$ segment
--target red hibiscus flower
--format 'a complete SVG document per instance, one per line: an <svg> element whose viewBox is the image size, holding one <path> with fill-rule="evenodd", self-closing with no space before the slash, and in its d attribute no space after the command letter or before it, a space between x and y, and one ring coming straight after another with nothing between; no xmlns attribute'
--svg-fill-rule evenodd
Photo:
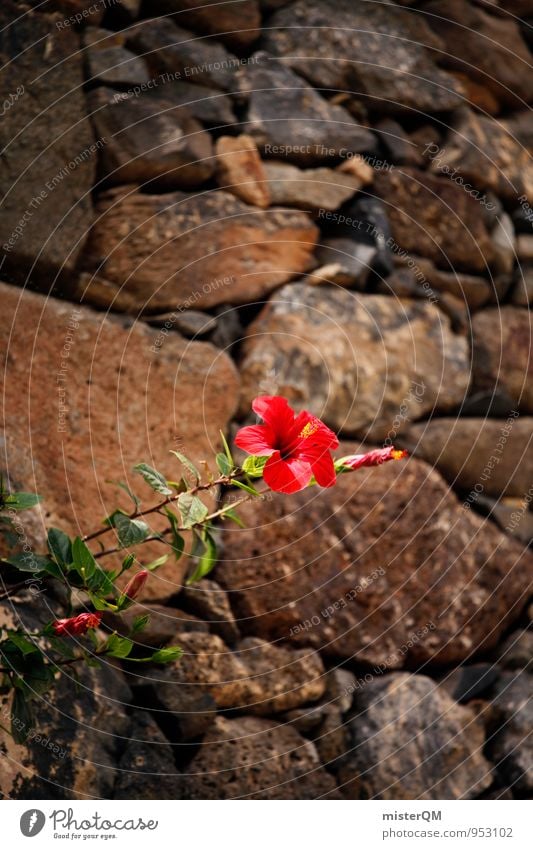
<svg viewBox="0 0 533 849"><path fill-rule="evenodd" d="M306 411L295 414L285 398L278 396L262 396L255 399L252 405L253 411L263 419L264 424L246 427L239 430L235 439L236 445L250 454L269 457L264 468L263 477L268 486L274 491L290 494L305 488L314 476L318 484L324 487L334 486L336 479L335 468L330 451L339 445L336 435L320 420Z"/></svg>
<svg viewBox="0 0 533 849"><path fill-rule="evenodd" d="M408 456L408 452L404 450L397 450L392 446L388 446L384 448L372 450L366 453L346 456L337 462L337 468L342 467L354 470L364 466L374 466L379 465L390 460L399 460Z"/></svg>
<svg viewBox="0 0 533 849"><path fill-rule="evenodd" d="M103 614L99 612L97 613L83 613L71 618L56 620L53 624L53 628L56 635L61 636L79 636L83 635L90 629L98 628Z"/></svg>

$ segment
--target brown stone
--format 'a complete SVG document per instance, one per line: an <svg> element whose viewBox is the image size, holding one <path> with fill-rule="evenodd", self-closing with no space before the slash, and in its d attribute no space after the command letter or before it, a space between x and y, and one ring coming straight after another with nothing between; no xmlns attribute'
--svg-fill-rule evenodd
<svg viewBox="0 0 533 849"><path fill-rule="evenodd" d="M218 35L222 41L235 48L244 49L256 40L260 33L261 19L259 4L258 0L236 0L214 5L210 0L152 0L151 9L158 14L167 16L174 15L171 19L179 24L209 35Z"/></svg>
<svg viewBox="0 0 533 849"><path fill-rule="evenodd" d="M58 526L72 533L96 531L102 519L118 506L131 511L131 502L123 492L106 480L126 480L148 507L159 499L131 468L142 460L172 476L179 469L169 452L177 437L192 460L211 459L221 428L233 415L239 382L234 367L228 357L208 343L186 341L177 334L159 338L158 332L141 323L107 318L83 307L49 299L2 284L2 336L10 341L4 356L8 371L4 386L4 400L9 413L4 432L3 470L13 488L39 492L43 497L43 513L47 526ZM152 575L143 592L143 601L168 597L179 591L187 557L177 565L171 561ZM143 562L166 551L156 542L138 551ZM43 526L30 535L40 547L43 542ZM35 348L27 344L28 332L35 341ZM208 421L203 414L206 408L210 410Z"/></svg>
<svg viewBox="0 0 533 849"><path fill-rule="evenodd" d="M110 184L156 182L159 188L187 188L203 183L212 176L214 170L213 147L210 136L185 107L175 104L172 98L160 93L134 96L102 87L91 93L89 100L89 106L98 134L108 140L101 154L102 174Z"/></svg>
<svg viewBox="0 0 533 849"><path fill-rule="evenodd" d="M133 717L132 724L124 741L126 747L118 763L117 778L113 791L113 799L166 800L180 799L184 780L175 766L173 750L151 715L138 710Z"/></svg>
<svg viewBox="0 0 533 849"><path fill-rule="evenodd" d="M285 162L266 162L264 167L273 204L292 206L308 211L323 210L335 210L352 197L363 184L357 177L347 173L327 168L320 168L303 170Z"/></svg>
<svg viewBox="0 0 533 849"><path fill-rule="evenodd" d="M220 191L194 196L178 192L164 195L108 192L100 198L97 208L99 218L90 234L85 257L86 266L98 268L98 273L113 284L122 297L122 287L128 292L137 308L149 312L188 307L203 309L226 303L244 303L260 297L313 265L312 252L318 230L304 213L276 208L262 212L243 203L228 192ZM92 295L89 287L86 298Z"/></svg>
<svg viewBox="0 0 533 849"><path fill-rule="evenodd" d="M348 174L358 179L362 186L367 185L372 183L374 178L374 170L371 164L365 160L361 155L354 155L346 159L338 166L337 171L343 174Z"/></svg>
<svg viewBox="0 0 533 849"><path fill-rule="evenodd" d="M392 250L405 250L430 259L439 267L449 271L450 265L457 270L472 272L487 272L487 266L492 262L492 248L479 203L448 178L438 177L412 169L405 169L377 173L374 182L376 192L385 202L396 246Z"/></svg>
<svg viewBox="0 0 533 849"><path fill-rule="evenodd" d="M240 512L247 528L235 536L229 562L222 559L216 569L216 579L231 593L233 609L241 619L241 629L275 642L282 639L321 650L325 655L399 668L403 665L437 660L445 663L460 662L481 649L494 646L526 602L532 556L517 543L501 534L490 520L483 520L463 507L438 474L421 461L414 458L342 476L332 490L310 489L289 497L277 495L267 501L242 505ZM343 442L336 453L341 456L361 450L361 446Z"/></svg>
<svg viewBox="0 0 533 849"><path fill-rule="evenodd" d="M499 727L490 742L489 757L495 762L495 769L505 784L513 787L516 792L530 795L533 788L533 773L531 768L533 752L531 737L531 728L533 720L533 703L531 697L533 685L533 676L526 671L503 674L497 686L493 706L497 712L500 720Z"/></svg>
<svg viewBox="0 0 533 849"><path fill-rule="evenodd" d="M2 185L2 207L0 213L0 240L4 256L3 271L22 283L30 270L33 284L48 283L62 267L69 272L73 268L93 218L90 191L94 181L98 148L86 111L83 90L83 68L78 35L72 26L61 30L55 25L64 15L49 16L32 12L21 14L18 6L6 0L0 9L0 87L12 104L2 115L0 135L0 181Z"/></svg>
<svg viewBox="0 0 533 849"><path fill-rule="evenodd" d="M241 411L246 415L263 379L270 373L276 374L277 392L289 398L298 409L307 408L327 421L330 426L345 433L382 439L390 432L401 405L405 404L411 418L419 418L431 410L450 411L460 404L468 388L469 355L466 340L453 335L446 320L432 304L418 300L404 300L400 307L389 296L363 295L328 285L312 286L295 282L278 291L250 327L242 348L241 376L242 382Z"/></svg>
<svg viewBox="0 0 533 849"><path fill-rule="evenodd" d="M112 86L131 86L142 85L150 81L150 74L146 64L143 59L123 46L125 37L120 33L116 33L95 27L90 27L84 31L84 45L88 68L88 81L92 83L97 82Z"/></svg>
<svg viewBox="0 0 533 849"><path fill-rule="evenodd" d="M216 175L219 186L226 189L245 202L263 208L269 207L271 199L266 172L254 140L248 136L243 134L237 137L221 136L216 143Z"/></svg>
<svg viewBox="0 0 533 849"><path fill-rule="evenodd" d="M344 794L349 798L402 800L472 799L491 784L491 767L482 754L485 733L469 708L455 704L445 691L437 686L426 676L407 674L395 674L372 680L356 693L355 704L357 712L349 722L350 748L337 775Z"/></svg>
<svg viewBox="0 0 533 849"><path fill-rule="evenodd" d="M283 712L318 700L325 691L326 683L323 666L319 656L312 650L272 645L258 638L248 638L239 643L233 653L217 635L195 632L177 634L176 641L185 653L175 665L163 689L159 689L159 698L168 703L168 691L185 687L191 696L209 695L215 701L218 708L239 710L258 715L269 715Z"/></svg>
<svg viewBox="0 0 533 849"><path fill-rule="evenodd" d="M149 621L143 630L136 635L135 640L137 646L158 648L174 642L178 633L196 631L207 633L209 629L207 623L190 614L175 608L152 603L147 605L140 603L135 604L119 615L107 612L104 613L103 621L110 630L116 630L119 634L128 635L130 632L136 618L140 616L149 616Z"/></svg>
<svg viewBox="0 0 533 849"><path fill-rule="evenodd" d="M460 104L460 87L452 77L437 67L434 61L434 49L441 45L422 16L416 16L391 4L362 4L347 0L337 0L333 9L329 0L299 0L270 17L262 42L268 51L285 59L292 68L319 87L351 92L355 96L366 99L370 108L389 113L410 109L432 112L450 109ZM424 49L423 44L431 48L431 52Z"/></svg>
<svg viewBox="0 0 533 849"><path fill-rule="evenodd" d="M529 414L533 414L533 358L531 352L531 341L533 337L533 319L530 312L514 306L505 306L501 308L487 309L474 316L472 324L473 340L473 390L503 391L509 399L509 404L517 406L519 410Z"/></svg>
<svg viewBox="0 0 533 849"><path fill-rule="evenodd" d="M420 290L420 294L427 297L433 289L437 302L441 293L447 293L454 296L464 303L471 310L476 310L488 303L493 295L489 281L482 277L463 273L447 272L437 268L432 261L420 256L412 255L406 257L402 256L395 256L395 261L406 270L410 270Z"/></svg>
<svg viewBox="0 0 533 849"><path fill-rule="evenodd" d="M406 434L402 435L401 442L418 456L437 468L452 485L464 489L495 496L524 496L533 480L533 454L530 446L533 436L533 418L521 418L508 422L491 419L459 418L439 418L428 422L411 426Z"/></svg>
<svg viewBox="0 0 533 849"><path fill-rule="evenodd" d="M180 603L207 621L211 630L220 637L229 645L234 645L241 637L239 629L232 612L228 595L215 581L205 578L196 584L185 588L180 596Z"/></svg>
<svg viewBox="0 0 533 849"><path fill-rule="evenodd" d="M521 34L517 21L511 18L503 19L499 16L495 16L465 0L435 0L424 5L427 23L442 41L443 49L439 53L439 60L445 67L461 71L478 81L490 91L502 105L523 107L524 99L528 104L533 98L533 83L530 66L531 57Z"/></svg>
<svg viewBox="0 0 533 849"><path fill-rule="evenodd" d="M472 191L472 185L479 190L490 190L515 204L518 196L525 195L533 201L533 164L530 153L516 138L510 126L504 121L497 121L463 108L442 146L435 152L435 147L429 148L426 154L431 160L431 169L435 174L454 175L454 180L462 180ZM482 191L478 195L483 198Z"/></svg>
<svg viewBox="0 0 533 849"><path fill-rule="evenodd" d="M184 799L299 799L340 798L333 777L322 768L315 746L300 736L293 728L255 717L244 717L234 720L219 716L204 739L204 744L189 764L184 789Z"/></svg>

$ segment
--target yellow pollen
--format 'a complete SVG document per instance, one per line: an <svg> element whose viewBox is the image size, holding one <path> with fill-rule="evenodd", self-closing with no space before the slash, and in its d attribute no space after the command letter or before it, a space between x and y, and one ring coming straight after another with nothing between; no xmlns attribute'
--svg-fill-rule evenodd
<svg viewBox="0 0 533 849"><path fill-rule="evenodd" d="M404 458L407 454L408 453L404 450L393 450L391 453L392 458L395 460L399 460Z"/></svg>
<svg viewBox="0 0 533 849"><path fill-rule="evenodd" d="M315 421L309 421L304 427L299 434L299 438L306 439L313 435L319 428L319 424Z"/></svg>

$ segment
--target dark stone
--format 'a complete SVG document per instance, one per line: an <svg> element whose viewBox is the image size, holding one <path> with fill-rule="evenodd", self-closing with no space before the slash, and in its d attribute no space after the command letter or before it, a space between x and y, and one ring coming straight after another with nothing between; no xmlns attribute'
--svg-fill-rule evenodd
<svg viewBox="0 0 533 849"><path fill-rule="evenodd" d="M151 0L150 10L169 17L177 23L206 34L219 36L221 40L236 49L246 49L256 40L260 33L261 20L260 9L258 0L226 0L226 2L213 4L212 0Z"/></svg>
<svg viewBox="0 0 533 849"><path fill-rule="evenodd" d="M510 672L503 675L498 683L492 704L500 719L500 726L491 740L487 755L495 763L495 768L503 783L524 794L530 794L533 789L533 746L531 732L533 721L533 701L531 697L533 686L533 676L524 671L514 673Z"/></svg>
<svg viewBox="0 0 533 849"><path fill-rule="evenodd" d="M113 791L113 798L127 800L166 800L182 798L182 790L184 779L176 769L172 747L149 713L138 711L132 716L132 723L122 743L127 745L118 762L118 776Z"/></svg>

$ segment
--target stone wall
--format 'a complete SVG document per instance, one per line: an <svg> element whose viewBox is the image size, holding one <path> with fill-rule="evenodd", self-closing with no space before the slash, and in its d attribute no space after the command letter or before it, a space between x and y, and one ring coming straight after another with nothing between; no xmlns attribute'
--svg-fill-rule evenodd
<svg viewBox="0 0 533 849"><path fill-rule="evenodd" d="M214 456L221 427L230 437L258 394L280 394L322 418L340 434L342 453L390 442L410 449L410 460L345 477L333 491L312 490L245 506L246 529L223 530L221 559L207 581L185 588L186 567L167 565L153 576L142 603L153 615L144 639L149 645L181 644L185 655L173 668L89 670L76 697L72 680L63 679L51 704L43 704L36 737L24 748L0 732L0 789L11 798L374 798L389 799L522 798L531 793L529 633L533 526L533 357L532 3L528 0L406 0L382 4L353 0L242 0L215 5L177 0L3 0L0 12L1 106L0 221L4 426L1 470L13 486L44 495L43 513L25 517L27 538L41 545L44 522L87 532L118 502L110 479L130 480L132 464L142 460L167 469L176 442L197 462ZM0 601L0 626L36 616L36 601L22 591L15 605Z"/></svg>

